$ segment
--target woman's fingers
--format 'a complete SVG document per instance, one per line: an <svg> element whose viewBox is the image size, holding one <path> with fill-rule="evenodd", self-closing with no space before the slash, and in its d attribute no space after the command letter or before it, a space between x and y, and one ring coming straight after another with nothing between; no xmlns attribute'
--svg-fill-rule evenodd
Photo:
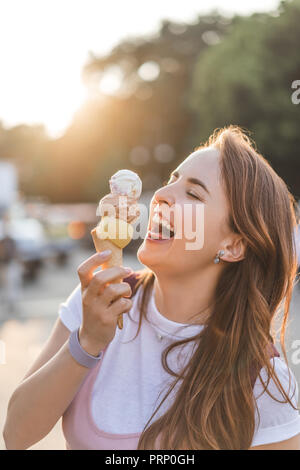
<svg viewBox="0 0 300 470"><path fill-rule="evenodd" d="M77 271L81 284L82 288L86 288L89 284L93 277L93 274L94 270L100 266L111 257L111 251L109 254L106 250L102 252L96 253L86 260L78 267Z"/></svg>
<svg viewBox="0 0 300 470"><path fill-rule="evenodd" d="M126 282L120 282L122 283L115 284L111 284L105 287L105 288L101 297L104 303L109 306L111 303L115 301L122 296L130 296L132 292L131 289L130 285Z"/></svg>
<svg viewBox="0 0 300 470"><path fill-rule="evenodd" d="M103 292L106 284L113 281L116 281L125 277L127 277L131 269L126 268L119 266L115 266L98 272L94 275L89 284L87 290L86 297L95 297Z"/></svg>
<svg viewBox="0 0 300 470"><path fill-rule="evenodd" d="M114 316L116 317L121 314L128 312L131 309L132 305L132 300L127 298L122 297L120 298L114 302L112 304L109 308L108 306L108 312Z"/></svg>

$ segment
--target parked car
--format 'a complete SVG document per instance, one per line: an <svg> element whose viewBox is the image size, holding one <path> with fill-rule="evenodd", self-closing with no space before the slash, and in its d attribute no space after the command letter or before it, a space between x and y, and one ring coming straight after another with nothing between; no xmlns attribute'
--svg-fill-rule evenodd
<svg viewBox="0 0 300 470"><path fill-rule="evenodd" d="M67 238L50 240L45 234L44 227L38 220L31 218L10 219L10 236L15 240L20 258L24 266L24 278L30 280L34 280L37 276L40 269L46 260L55 259L59 264L63 264L67 262L70 252L74 245L73 241Z"/></svg>

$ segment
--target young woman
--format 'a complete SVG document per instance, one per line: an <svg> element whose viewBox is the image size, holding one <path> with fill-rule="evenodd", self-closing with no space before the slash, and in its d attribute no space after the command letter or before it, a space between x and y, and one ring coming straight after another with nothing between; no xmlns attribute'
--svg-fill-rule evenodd
<svg viewBox="0 0 300 470"><path fill-rule="evenodd" d="M284 345L284 333L297 269L293 231L296 223L293 198L285 184L263 157L256 152L247 136L238 128L230 126L213 134L207 143L194 151L173 172L167 184L155 192L150 206L149 231L138 251L138 259L147 267L140 272L130 301L129 277L124 268L111 268L92 274L110 256L104 253L95 254L78 268L80 284L60 308L60 318L42 352L12 396L9 404L4 436L7 448L24 449L43 439L62 415L64 432L68 449L300 449L300 417L297 409L298 389L295 378L288 366ZM172 218L168 221L176 234L171 239L155 240L155 213L165 218L165 208L191 207L191 218L196 214L198 205L204 208L204 217L196 229L203 232L203 245L195 250L186 248L186 226L191 220ZM98 362L92 369L82 364L71 351L69 338L76 329L82 353ZM281 347L285 358L280 357L273 345L274 318L282 307ZM117 329L117 317L124 311L124 329ZM127 282L108 283L125 277ZM178 229L182 229L182 237L175 237Z"/></svg>

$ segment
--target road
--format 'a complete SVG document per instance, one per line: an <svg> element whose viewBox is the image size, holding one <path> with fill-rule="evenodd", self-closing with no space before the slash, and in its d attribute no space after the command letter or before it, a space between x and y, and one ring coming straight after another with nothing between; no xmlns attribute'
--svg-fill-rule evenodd
<svg viewBox="0 0 300 470"><path fill-rule="evenodd" d="M85 250L78 250L72 257L68 265L60 268L50 262L42 271L37 282L24 288L18 307L18 314L11 318L2 319L0 326L0 347L5 345L5 363L0 364L0 376L1 380L0 395L0 429L3 429L8 401L13 391L39 353L57 317L58 306L78 284L78 280L76 270L80 263L93 253ZM298 349L300 349L300 286L296 286L293 295L290 319L286 338L286 342L289 364L300 385L300 363L293 362L293 352L292 345L296 346L294 341L299 341ZM30 448L34 450L65 449L64 439L61 430L60 420L47 437ZM141 266L135 256L128 256L124 255L124 265L138 270ZM1 431L0 442L0 448L5 449L4 445ZM297 355L300 361L300 354Z"/></svg>
<svg viewBox="0 0 300 470"><path fill-rule="evenodd" d="M5 448L2 437L2 430L5 422L8 400L19 382L23 378L31 364L38 355L50 332L57 317L59 304L64 301L79 282L76 271L78 266L91 255L91 251L81 249L74 253L68 264L64 267L58 267L53 263L49 263L45 266L36 282L23 288L17 308L18 314L11 318L7 317L1 310L2 320L0 324L0 354L5 344L5 365L0 360L0 427L1 431L0 440L0 450ZM64 439L61 430L60 420L47 437L32 447L33 450L65 449ZM128 266L134 269L138 269L142 266L134 256L124 254L124 266Z"/></svg>

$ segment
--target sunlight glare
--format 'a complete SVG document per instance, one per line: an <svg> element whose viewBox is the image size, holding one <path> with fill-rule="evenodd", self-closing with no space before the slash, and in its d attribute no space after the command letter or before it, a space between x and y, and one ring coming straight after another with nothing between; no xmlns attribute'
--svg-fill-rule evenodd
<svg viewBox="0 0 300 470"><path fill-rule="evenodd" d="M153 81L157 79L160 73L160 68L158 63L154 61L148 61L141 65L138 70L138 75L145 81Z"/></svg>
<svg viewBox="0 0 300 470"><path fill-rule="evenodd" d="M71 122L74 115L86 98L87 92L81 80L81 69L87 63L90 51L95 55L108 54L112 47L125 39L156 33L162 19L172 19L182 24L169 26L178 34L182 34L187 26L181 23L195 21L199 13L219 6L221 10L246 12L273 9L279 0L250 0L238 3L230 0L225 4L219 0L209 0L204 4L196 0L191 0L186 4L169 0L160 3L132 1L129 8L127 3L114 0L104 4L98 0L43 0L1 0L0 5L0 51L1 63L0 86L0 120L6 126L14 126L23 123L30 124L44 124L51 138L61 136ZM135 92L136 85L134 80L124 85L120 71L115 70L107 72L100 80L98 90L104 95L114 94L125 97ZM150 60L140 66L138 74L142 81L149 82L156 80L160 73L160 66L155 62ZM180 66L171 57L161 66L163 70L175 74ZM152 89L145 82L143 87L136 90L139 99L148 99L152 94ZM211 34L203 38L211 44L216 43L219 39Z"/></svg>
<svg viewBox="0 0 300 470"><path fill-rule="evenodd" d="M122 82L123 78L123 74L121 68L118 66L111 66L105 70L103 75L99 83L99 88L101 92L107 95L114 95L120 89Z"/></svg>

